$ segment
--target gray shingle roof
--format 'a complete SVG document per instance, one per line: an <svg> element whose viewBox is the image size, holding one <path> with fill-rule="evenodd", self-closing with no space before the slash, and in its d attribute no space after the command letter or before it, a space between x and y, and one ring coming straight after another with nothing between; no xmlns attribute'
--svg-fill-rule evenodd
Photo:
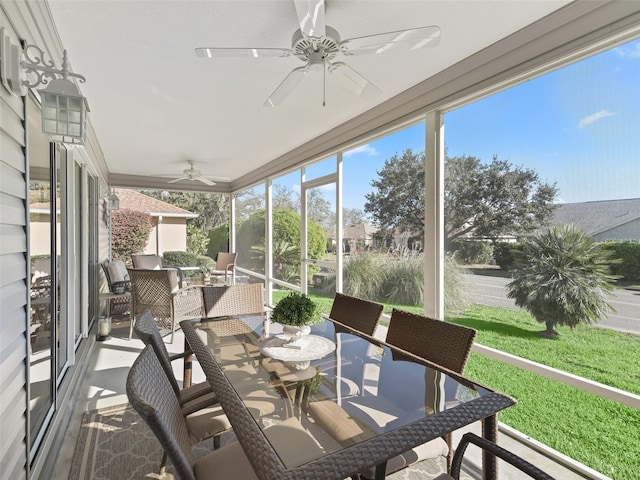
<svg viewBox="0 0 640 480"><path fill-rule="evenodd" d="M557 209L551 222L553 224L572 224L584 231L587 235L592 236L606 231L629 222L640 218L640 198L632 199L597 201L574 203L560 204Z"/></svg>

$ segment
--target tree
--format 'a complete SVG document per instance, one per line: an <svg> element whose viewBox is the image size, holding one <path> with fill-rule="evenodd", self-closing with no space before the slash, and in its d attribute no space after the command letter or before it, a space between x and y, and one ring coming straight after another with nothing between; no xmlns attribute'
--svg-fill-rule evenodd
<svg viewBox="0 0 640 480"><path fill-rule="evenodd" d="M446 157L445 169L444 215L445 219L444 240L447 247L453 239L470 233L478 237L497 238L501 235L529 232L548 222L555 208L553 201L557 192L557 186L541 182L536 171L515 166L494 156L491 163L485 164L474 156ZM399 229L422 235L424 227L424 154L414 154L409 148L400 156L396 155L387 160L382 170L378 172L379 178L371 183L378 191L366 195L365 212L369 213L377 224L386 231Z"/></svg>
<svg viewBox="0 0 640 480"><path fill-rule="evenodd" d="M345 225L349 225L362 223L366 223L365 214L363 210L354 208L343 208L343 222Z"/></svg>
<svg viewBox="0 0 640 480"><path fill-rule="evenodd" d="M197 255L204 255L207 251L207 246L209 242L209 238L197 227L194 225L187 225L187 251L193 253Z"/></svg>
<svg viewBox="0 0 640 480"><path fill-rule="evenodd" d="M336 233L335 222L335 214L330 202L324 198L322 191L318 188L315 188L307 190L307 211L308 219L320 225L325 233L326 237L335 237Z"/></svg>
<svg viewBox="0 0 640 480"><path fill-rule="evenodd" d="M111 212L111 229L112 255L113 259L120 259L127 264L130 264L131 258L131 254L137 254L142 252L147 242L152 226L152 220L150 215L144 212L127 209L120 209Z"/></svg>
<svg viewBox="0 0 640 480"><path fill-rule="evenodd" d="M513 165L494 156L491 163L485 165L476 157L465 156L447 158L445 165L445 192L444 197L445 243L471 232L475 237L487 237L495 239L504 234L526 233L545 225L551 217L556 207L553 202L557 192L556 186L541 182L537 173L533 170Z"/></svg>
<svg viewBox="0 0 640 480"><path fill-rule="evenodd" d="M382 170L377 172L380 178L373 180L370 184L378 191L364 195L367 201L364 206L365 212L369 213L380 228L389 231L396 229L408 231L422 232L424 228L424 197L425 193L424 180L424 153L414 154L411 149L406 149L401 156L395 155L386 161Z"/></svg>
<svg viewBox="0 0 640 480"><path fill-rule="evenodd" d="M546 330L540 333L543 338L556 338L558 334L554 327L560 325L566 325L572 328L581 323L590 323L598 321L603 314L614 310L605 300L605 296L614 289L611 282L615 277L609 274L610 253L573 226L557 225L522 242L522 250L519 254L512 271L513 279L506 287L508 297L514 299L517 305L528 310L537 321L546 325Z"/></svg>
<svg viewBox="0 0 640 480"><path fill-rule="evenodd" d="M273 244L284 242L300 249L301 235L301 220L299 214L291 210L279 210L273 210ZM265 210L258 210L241 225L237 237L237 247L239 253L257 252L254 247L265 246ZM310 221L308 227L308 239L307 246L309 258L322 258L326 252L326 238L321 228L317 223ZM260 265L264 260L264 255L260 258L254 257L251 260L254 266Z"/></svg>
<svg viewBox="0 0 640 480"><path fill-rule="evenodd" d="M300 202L299 195L297 198L292 189L282 184L276 183L272 185L272 209L289 209L298 212L300 211Z"/></svg>

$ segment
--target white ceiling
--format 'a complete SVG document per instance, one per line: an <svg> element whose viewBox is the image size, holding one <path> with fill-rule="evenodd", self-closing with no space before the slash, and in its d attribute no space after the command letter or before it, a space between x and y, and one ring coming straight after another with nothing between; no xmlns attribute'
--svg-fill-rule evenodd
<svg viewBox="0 0 640 480"><path fill-rule="evenodd" d="M428 1L326 0L326 24L336 28L343 39L427 25L438 25L441 29L441 43L433 48L347 58L347 62L381 89L383 94L368 102L360 99L331 77L327 79L325 108L322 104L322 78L308 78L277 108L263 107L263 103L291 70L303 64L297 58L196 58L194 47L290 47L292 33L299 27L293 0L228 1L214 0L184 1L114 0L48 0L62 43L68 51L73 70L88 79L81 87L91 109L90 116L111 174L137 175L176 174L188 166L185 160L192 159L204 174L235 180L271 161L565 5L567 0L468 0Z"/></svg>

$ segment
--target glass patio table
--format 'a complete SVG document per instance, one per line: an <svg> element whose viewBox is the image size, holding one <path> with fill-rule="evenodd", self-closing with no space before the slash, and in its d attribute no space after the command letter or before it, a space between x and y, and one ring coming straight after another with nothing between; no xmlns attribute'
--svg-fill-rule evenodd
<svg viewBox="0 0 640 480"><path fill-rule="evenodd" d="M368 467L376 467L376 478L383 478L386 461L415 447L477 421L482 421L484 437L495 441L497 426L496 413L516 403L513 399L408 353L328 319L312 327L310 337L293 341L283 334L281 325L270 322L267 315L181 322L187 346L192 349L219 399L258 477L262 480L303 478L342 479L352 476ZM483 476L488 479L496 478L497 468L494 457L486 454L483 458ZM185 386L190 382L190 362L185 358ZM308 345L317 350L314 354L306 351Z"/></svg>

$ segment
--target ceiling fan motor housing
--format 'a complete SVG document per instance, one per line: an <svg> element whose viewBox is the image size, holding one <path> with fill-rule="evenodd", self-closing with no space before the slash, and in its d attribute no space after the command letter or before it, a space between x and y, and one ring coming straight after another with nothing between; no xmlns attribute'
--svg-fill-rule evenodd
<svg viewBox="0 0 640 480"><path fill-rule="evenodd" d="M319 52L324 54L326 60L332 59L339 51L340 37L337 31L329 26L325 26L326 31L325 36L319 39L314 39L304 36L299 28L295 31L292 38L292 50L296 56L306 61L312 59L313 54Z"/></svg>

